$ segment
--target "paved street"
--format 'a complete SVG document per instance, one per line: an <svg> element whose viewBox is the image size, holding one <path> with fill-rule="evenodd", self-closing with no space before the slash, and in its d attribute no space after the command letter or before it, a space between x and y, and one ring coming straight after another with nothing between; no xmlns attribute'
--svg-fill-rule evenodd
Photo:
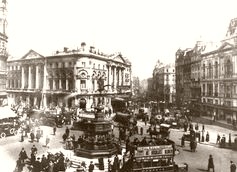
<svg viewBox="0 0 237 172"><path fill-rule="evenodd" d="M226 172L229 170L230 160L232 160L237 163L237 151L228 149L220 148L216 144L216 140L217 134L218 132L221 136L225 134L228 142L228 134L231 133L232 137L232 142L234 139L234 137L237 132L227 129L212 125L205 125L205 133L208 131L210 135L210 142L202 142L198 144L197 148L197 152L192 152L190 151L189 142L187 141L185 142L185 146L183 149L181 146L181 138L184 132L183 129L177 130L179 129L171 129L170 138L171 140L175 141L175 142L180 153L179 154L175 156L175 162L178 163L187 163L189 166L189 171L192 172L198 172L205 171L207 170L207 166L209 154L213 155L216 172ZM145 126L143 122L139 122L139 126L142 126L147 129L149 125ZM201 126L198 127L201 129Z"/></svg>
<svg viewBox="0 0 237 172"><path fill-rule="evenodd" d="M189 172L196 172L205 171L207 168L207 163L209 154L212 154L213 156L216 169L216 172L224 172L228 171L229 167L229 161L232 160L237 163L237 152L233 150L219 148L215 143L217 134L218 133L222 136L224 133L227 137L228 142L228 134L231 133L232 137L232 141L237 133L231 130L230 130L212 125L205 125L205 132L209 131L210 137L210 142L199 143L197 147L197 153L190 152L189 143L190 142L186 141L184 149L180 147L181 141L180 139L183 134L183 129L171 129L170 138L176 142L177 147L179 150L179 154L175 156L175 161L178 163L182 163L186 162L189 166ZM66 150L64 148L65 145L62 141L62 136L65 130L65 126L62 128L58 128L56 136L52 135L53 132L51 127L44 126L40 128L43 129L44 133L39 143L35 142L31 143L28 138L25 138L24 142L20 142L20 135L7 137L3 139L0 139L0 151L1 165L5 172L12 172L15 167L16 162L19 152L23 146L30 157L30 149L34 143L38 149L38 155L47 154L47 151L54 153L54 152L63 151L64 155L72 159L76 159L81 161L85 161L89 163L90 160L77 157L74 157L72 151ZM44 147L45 143L45 139L46 135L50 136L50 148ZM149 123L146 127L142 121L138 121L138 126L144 128L145 134L149 126ZM71 134L74 133L77 139L80 132L78 131L71 131ZM115 135L119 134L118 133L118 128L114 128ZM104 159L105 165L106 165L108 159ZM135 135L132 137L142 137L139 135ZM94 162L96 163L99 161L95 158ZM24 171L27 171L26 167ZM201 130L201 125L199 127ZM99 171L98 169L94 171Z"/></svg>

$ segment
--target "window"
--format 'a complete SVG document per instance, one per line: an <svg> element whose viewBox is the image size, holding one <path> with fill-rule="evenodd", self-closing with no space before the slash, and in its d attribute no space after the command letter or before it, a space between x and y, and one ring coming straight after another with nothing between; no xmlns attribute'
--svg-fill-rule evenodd
<svg viewBox="0 0 237 172"><path fill-rule="evenodd" d="M98 69L100 69L100 64L98 64Z"/></svg>
<svg viewBox="0 0 237 172"><path fill-rule="evenodd" d="M95 62L93 65L93 69L95 69Z"/></svg>
<svg viewBox="0 0 237 172"><path fill-rule="evenodd" d="M205 79L205 64L203 64L203 79Z"/></svg>
<svg viewBox="0 0 237 172"><path fill-rule="evenodd" d="M85 89L86 87L86 80L81 80L81 82L79 83L81 83L80 87L81 89Z"/></svg>
<svg viewBox="0 0 237 172"><path fill-rule="evenodd" d="M218 62L216 60L215 65L215 78L219 77L218 76Z"/></svg>
<svg viewBox="0 0 237 172"><path fill-rule="evenodd" d="M230 60L227 60L226 67L226 75L228 76L232 75L232 65Z"/></svg>
<svg viewBox="0 0 237 172"><path fill-rule="evenodd" d="M212 65L213 64L209 63L209 72L208 77L211 78L212 78L212 71L213 73Z"/></svg>
<svg viewBox="0 0 237 172"><path fill-rule="evenodd" d="M84 62L82 62L82 67L86 67L86 63Z"/></svg>

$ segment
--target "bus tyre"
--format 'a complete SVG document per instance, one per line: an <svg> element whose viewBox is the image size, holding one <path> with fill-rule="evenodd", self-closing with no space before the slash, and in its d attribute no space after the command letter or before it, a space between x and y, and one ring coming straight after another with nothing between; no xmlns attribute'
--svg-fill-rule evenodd
<svg viewBox="0 0 237 172"><path fill-rule="evenodd" d="M16 129L12 128L10 130L10 134L13 135L15 130Z"/></svg>
<svg viewBox="0 0 237 172"><path fill-rule="evenodd" d="M3 131L0 136L1 138L5 138L6 136L6 135Z"/></svg>

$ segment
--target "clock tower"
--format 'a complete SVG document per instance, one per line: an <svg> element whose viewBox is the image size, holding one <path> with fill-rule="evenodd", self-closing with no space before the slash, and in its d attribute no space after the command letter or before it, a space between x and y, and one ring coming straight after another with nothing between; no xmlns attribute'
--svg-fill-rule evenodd
<svg viewBox="0 0 237 172"><path fill-rule="evenodd" d="M8 54L7 53L7 40L8 38L6 34L7 23L7 19L6 15L7 11L6 7L7 3L7 0L0 0L0 106L4 104L4 100L7 98L6 89L6 80L7 72L6 74L7 68L6 70Z"/></svg>

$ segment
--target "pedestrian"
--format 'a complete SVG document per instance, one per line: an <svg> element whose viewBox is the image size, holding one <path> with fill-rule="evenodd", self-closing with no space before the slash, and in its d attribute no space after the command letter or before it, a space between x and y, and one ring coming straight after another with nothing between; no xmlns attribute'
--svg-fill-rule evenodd
<svg viewBox="0 0 237 172"><path fill-rule="evenodd" d="M89 172L93 172L94 168L93 160L92 162L91 160L89 167Z"/></svg>
<svg viewBox="0 0 237 172"><path fill-rule="evenodd" d="M231 146L231 133L229 133L229 143L228 141L230 148Z"/></svg>
<svg viewBox="0 0 237 172"><path fill-rule="evenodd" d="M28 157L24 148L23 147L19 154L19 159L23 165L25 162L25 161Z"/></svg>
<svg viewBox="0 0 237 172"><path fill-rule="evenodd" d="M37 154L37 150L38 150L35 146L34 144L31 149L31 153L36 154Z"/></svg>
<svg viewBox="0 0 237 172"><path fill-rule="evenodd" d="M45 147L49 148L50 139L48 135L46 137L46 143Z"/></svg>
<svg viewBox="0 0 237 172"><path fill-rule="evenodd" d="M33 143L35 138L35 136L33 132L30 133L31 142Z"/></svg>
<svg viewBox="0 0 237 172"><path fill-rule="evenodd" d="M53 135L56 135L56 131L57 129L56 125L54 125L53 130Z"/></svg>
<svg viewBox="0 0 237 172"><path fill-rule="evenodd" d="M42 171L45 171L48 165L48 161L44 154L43 154L41 158L41 165Z"/></svg>
<svg viewBox="0 0 237 172"><path fill-rule="evenodd" d="M41 170L41 164L39 156L35 162L34 161L32 172L40 172Z"/></svg>
<svg viewBox="0 0 237 172"><path fill-rule="evenodd" d="M40 132L37 132L36 135L36 139L38 143L41 136Z"/></svg>
<svg viewBox="0 0 237 172"><path fill-rule="evenodd" d="M210 140L209 135L209 134L207 130L206 137L206 142L209 142L209 138Z"/></svg>
<svg viewBox="0 0 237 172"><path fill-rule="evenodd" d="M217 134L217 139L216 144L220 143L220 140L221 138L219 134Z"/></svg>
<svg viewBox="0 0 237 172"><path fill-rule="evenodd" d="M203 123L202 127L202 131L205 131L205 127Z"/></svg>
<svg viewBox="0 0 237 172"><path fill-rule="evenodd" d="M67 138L67 134L65 132L62 137L64 142L65 142Z"/></svg>
<svg viewBox="0 0 237 172"><path fill-rule="evenodd" d="M119 170L119 159L117 153L114 158L113 167L113 168L115 171L116 172L120 171Z"/></svg>
<svg viewBox="0 0 237 172"><path fill-rule="evenodd" d="M184 134L181 138L181 146L184 147L185 145L185 139Z"/></svg>
<svg viewBox="0 0 237 172"><path fill-rule="evenodd" d="M214 168L214 164L212 155L209 155L208 164L208 172L209 172L211 168L213 171L214 172L215 171Z"/></svg>
<svg viewBox="0 0 237 172"><path fill-rule="evenodd" d="M15 170L17 172L22 172L23 170L23 168L25 164L23 163L22 162L20 158L16 161L16 165Z"/></svg>
<svg viewBox="0 0 237 172"><path fill-rule="evenodd" d="M67 136L68 137L70 133L70 131L68 127L66 127L65 132Z"/></svg>
<svg viewBox="0 0 237 172"><path fill-rule="evenodd" d="M31 158L30 162L31 160L31 164L32 166L35 162L36 158L36 154L32 152L31 153Z"/></svg>
<svg viewBox="0 0 237 172"><path fill-rule="evenodd" d="M22 130L21 138L21 142L24 142L24 135Z"/></svg>
<svg viewBox="0 0 237 172"><path fill-rule="evenodd" d="M230 161L231 165L230 163L230 172L236 172L236 164L233 163L233 161Z"/></svg>
<svg viewBox="0 0 237 172"><path fill-rule="evenodd" d="M199 130L199 125L200 124L196 123L195 128L195 130Z"/></svg>
<svg viewBox="0 0 237 172"><path fill-rule="evenodd" d="M140 134L143 135L143 127L141 127L140 130Z"/></svg>

